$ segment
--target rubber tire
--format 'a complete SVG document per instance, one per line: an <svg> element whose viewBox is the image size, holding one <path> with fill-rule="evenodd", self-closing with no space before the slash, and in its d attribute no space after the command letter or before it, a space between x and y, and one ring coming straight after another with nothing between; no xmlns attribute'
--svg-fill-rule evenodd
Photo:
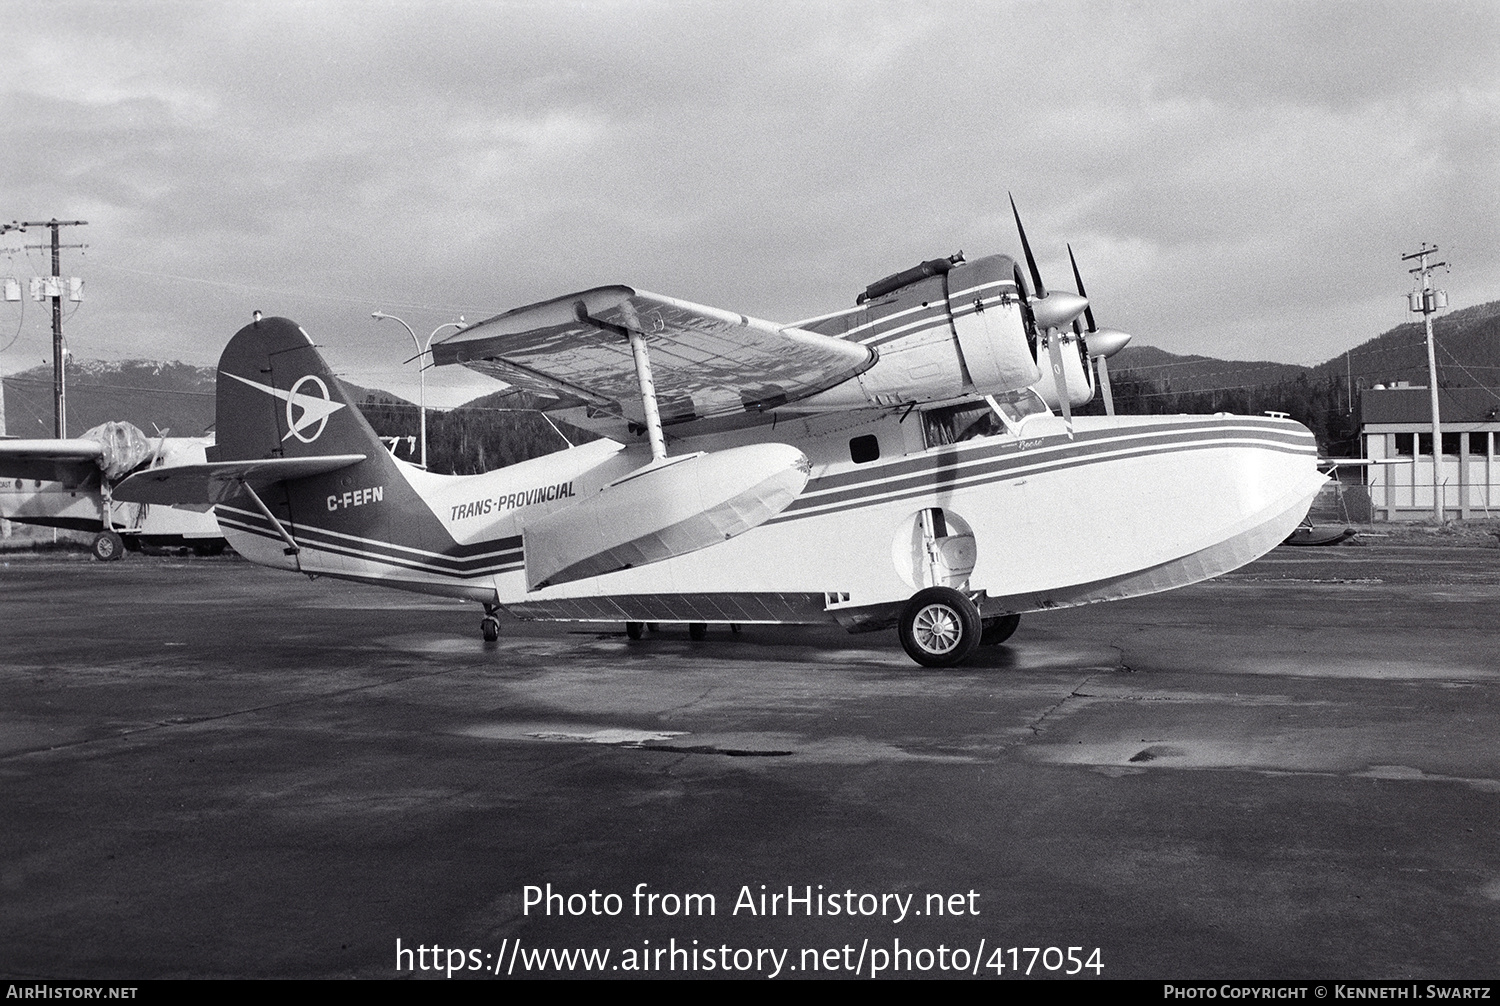
<svg viewBox="0 0 1500 1006"><path fill-rule="evenodd" d="M112 531L104 531L95 536L92 545L92 551L96 559L105 562L116 561L123 557L125 550L123 538L118 534Z"/></svg>
<svg viewBox="0 0 1500 1006"><path fill-rule="evenodd" d="M1008 615L983 619L980 645L985 646L996 645L1004 642L1012 636L1018 627L1021 615L1017 614Z"/></svg>
<svg viewBox="0 0 1500 1006"><path fill-rule="evenodd" d="M627 622L625 625L626 636L633 641L638 641L644 636L644 623L640 622Z"/></svg>
<svg viewBox="0 0 1500 1006"><path fill-rule="evenodd" d="M500 628L498 620L492 616L486 616L481 623L481 630L484 641L488 643L492 643L498 641Z"/></svg>
<svg viewBox="0 0 1500 1006"><path fill-rule="evenodd" d="M707 635L708 627L706 623L689 623L688 629L689 633L689 638L693 641L701 641L705 639Z"/></svg>
<svg viewBox="0 0 1500 1006"><path fill-rule="evenodd" d="M978 609L966 595L950 587L930 587L916 593L908 602L901 614L898 630L902 645L909 656L920 665L930 667L944 667L958 664L971 655L979 644L982 626ZM918 640L930 634L919 627L919 621L929 626L935 618L957 634L952 644L945 648L936 648L922 644Z"/></svg>

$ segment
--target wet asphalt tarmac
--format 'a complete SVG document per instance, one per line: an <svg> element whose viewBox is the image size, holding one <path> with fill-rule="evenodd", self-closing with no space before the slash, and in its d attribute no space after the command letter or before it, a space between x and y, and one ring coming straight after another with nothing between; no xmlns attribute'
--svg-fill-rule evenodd
<svg viewBox="0 0 1500 1006"><path fill-rule="evenodd" d="M836 629L716 628L699 644L675 627L630 643L621 627L507 624L498 645L481 642L476 606L270 572L233 559L130 558L118 563L12 556L0 570L0 974L7 978L362 977L563 974L796 977L860 974L1017 977L1034 955L1031 974L1150 978L1480 979L1500 977L1500 550L1379 546L1279 550L1233 576L1157 597L1025 617L1016 636L958 669L924 671L908 661L891 632L851 637ZM577 948L611 952L591 971L537 954Z"/></svg>

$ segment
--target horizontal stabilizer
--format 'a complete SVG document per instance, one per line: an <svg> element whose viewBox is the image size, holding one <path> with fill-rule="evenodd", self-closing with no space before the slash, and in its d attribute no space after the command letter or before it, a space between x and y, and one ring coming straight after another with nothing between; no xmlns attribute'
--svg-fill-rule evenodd
<svg viewBox="0 0 1500 1006"><path fill-rule="evenodd" d="M225 502L239 494L241 483L257 489L279 482L286 482L334 471L367 460L364 454L322 456L215 462L158 468L130 476L115 487L114 499L129 502L171 504L209 504Z"/></svg>

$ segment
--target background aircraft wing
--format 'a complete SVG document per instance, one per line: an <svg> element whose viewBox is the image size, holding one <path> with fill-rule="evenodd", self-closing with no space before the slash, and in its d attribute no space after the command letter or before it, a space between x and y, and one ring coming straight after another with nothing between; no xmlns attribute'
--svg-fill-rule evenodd
<svg viewBox="0 0 1500 1006"><path fill-rule="evenodd" d="M103 455L104 448L100 442L90 439L0 439L0 478L40 479L46 481L60 481L70 485L78 485L98 476L100 471L99 460Z"/></svg>
<svg viewBox="0 0 1500 1006"><path fill-rule="evenodd" d="M850 379L875 363L875 351L859 344L622 286L600 287L510 311L474 325L432 347L435 365L458 363L565 406L585 404L642 423L643 413L627 329L644 333L663 424L769 409L805 398Z"/></svg>
<svg viewBox="0 0 1500 1006"><path fill-rule="evenodd" d="M258 490L277 482L306 477L340 469L365 460L365 454L351 454L296 458L278 458L244 461L212 462L154 468L128 477L115 487L112 498L127 502L172 504L207 504L225 502L240 493L239 483L245 482Z"/></svg>

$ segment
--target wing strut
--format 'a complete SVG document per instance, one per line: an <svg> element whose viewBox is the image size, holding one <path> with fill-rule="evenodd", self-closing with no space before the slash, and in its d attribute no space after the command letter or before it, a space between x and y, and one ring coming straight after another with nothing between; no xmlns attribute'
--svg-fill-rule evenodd
<svg viewBox="0 0 1500 1006"><path fill-rule="evenodd" d="M631 348L653 463L666 459L665 442L657 402L648 349L633 308L628 302L621 302L620 310L630 324L621 326L590 317L583 301L579 299L574 306L575 316L581 321L606 331L614 332L627 338Z"/></svg>
<svg viewBox="0 0 1500 1006"><path fill-rule="evenodd" d="M653 462L664 460L666 454L664 440L648 353L643 334L632 327L628 332L643 408Z"/></svg>

